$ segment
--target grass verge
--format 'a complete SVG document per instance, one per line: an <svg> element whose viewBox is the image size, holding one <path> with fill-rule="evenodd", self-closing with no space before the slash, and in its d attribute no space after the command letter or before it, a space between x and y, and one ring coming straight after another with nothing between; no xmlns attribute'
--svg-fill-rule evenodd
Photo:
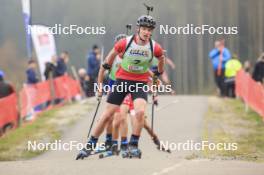
<svg viewBox="0 0 264 175"><path fill-rule="evenodd" d="M206 140L210 142L217 143L237 143L237 150L211 150L207 147L202 153L203 157L211 159L236 159L241 160L263 162L264 160L264 125L263 118L255 112L251 110L245 113L245 106L241 100L235 99L226 99L214 97L209 97L209 106L208 111L205 117L203 131L202 140Z"/></svg>
<svg viewBox="0 0 264 175"><path fill-rule="evenodd" d="M22 160L32 158L43 153L45 151L34 151L28 150L28 141L42 143L52 142L56 140L61 138L63 131L81 117L90 109L91 105L85 103L83 104L76 103L66 105L60 108L55 108L51 110L43 112L38 116L34 122L24 124L20 127L16 129L11 131L5 135L0 139L0 161Z"/></svg>

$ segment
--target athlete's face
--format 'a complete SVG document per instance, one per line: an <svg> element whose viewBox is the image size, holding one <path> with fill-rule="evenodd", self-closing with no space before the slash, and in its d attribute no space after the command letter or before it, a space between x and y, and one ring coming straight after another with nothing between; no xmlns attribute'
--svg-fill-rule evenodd
<svg viewBox="0 0 264 175"><path fill-rule="evenodd" d="M144 40L144 41L148 41L151 37L153 30L152 28L144 27L143 26L139 28L139 32L140 38Z"/></svg>

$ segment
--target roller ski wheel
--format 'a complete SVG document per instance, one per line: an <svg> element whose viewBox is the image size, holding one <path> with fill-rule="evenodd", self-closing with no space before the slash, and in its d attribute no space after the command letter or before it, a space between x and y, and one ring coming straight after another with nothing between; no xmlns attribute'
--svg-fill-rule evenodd
<svg viewBox="0 0 264 175"><path fill-rule="evenodd" d="M128 149L128 145L121 145L120 153L122 157L122 158L126 158L129 157Z"/></svg>
<svg viewBox="0 0 264 175"><path fill-rule="evenodd" d="M122 159L123 158L128 158L129 156L129 152L128 151L125 151L121 152Z"/></svg>
<svg viewBox="0 0 264 175"><path fill-rule="evenodd" d="M142 152L138 149L133 149L131 150L130 150L129 154L129 158L132 159L133 158L137 158L141 159L142 155Z"/></svg>
<svg viewBox="0 0 264 175"><path fill-rule="evenodd" d="M112 145L110 149L105 152L100 154L99 157L100 159L112 156L117 155L119 155L118 147L119 146L115 144L113 145Z"/></svg>
<svg viewBox="0 0 264 175"><path fill-rule="evenodd" d="M112 145L112 142L110 141L106 141L105 144L105 146L99 147L93 151L92 150L91 155L95 155L104 153L105 152L110 150Z"/></svg>
<svg viewBox="0 0 264 175"><path fill-rule="evenodd" d="M142 153L140 149L137 148L139 147L133 146L129 146L128 148L128 152L126 156L124 157L126 158L130 158L130 159L134 158L138 158L141 159L142 155Z"/></svg>
<svg viewBox="0 0 264 175"><path fill-rule="evenodd" d="M81 150L79 152L76 158L76 160L81 159L83 159L89 156L90 156L102 153L106 151L106 148L104 147L100 147L95 149L92 145L88 144L87 143L86 148L84 148Z"/></svg>
<svg viewBox="0 0 264 175"><path fill-rule="evenodd" d="M102 152L99 156L99 159L102 159L108 157L113 156L113 155L112 151L107 151L103 153Z"/></svg>

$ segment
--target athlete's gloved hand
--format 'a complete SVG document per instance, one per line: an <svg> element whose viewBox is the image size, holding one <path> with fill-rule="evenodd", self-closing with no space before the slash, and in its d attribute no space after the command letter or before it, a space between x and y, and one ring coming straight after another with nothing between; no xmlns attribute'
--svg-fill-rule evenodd
<svg viewBox="0 0 264 175"><path fill-rule="evenodd" d="M152 79L153 81L153 85L157 85L158 81L158 76L154 75Z"/></svg>
<svg viewBox="0 0 264 175"><path fill-rule="evenodd" d="M153 101L154 105L158 106L158 100L157 96L155 97L154 97Z"/></svg>
<svg viewBox="0 0 264 175"><path fill-rule="evenodd" d="M154 74L154 76L159 77L161 75L162 75L163 72L159 72L158 70L153 72Z"/></svg>
<svg viewBox="0 0 264 175"><path fill-rule="evenodd" d="M103 93L99 91L97 91L96 96L97 101L101 101L102 97L102 95Z"/></svg>
<svg viewBox="0 0 264 175"><path fill-rule="evenodd" d="M163 85L162 84L161 80L156 76L155 75L152 79L152 84L155 85L156 85L156 87Z"/></svg>
<svg viewBox="0 0 264 175"><path fill-rule="evenodd" d="M158 100L159 99L154 99L154 105L158 106L159 105Z"/></svg>

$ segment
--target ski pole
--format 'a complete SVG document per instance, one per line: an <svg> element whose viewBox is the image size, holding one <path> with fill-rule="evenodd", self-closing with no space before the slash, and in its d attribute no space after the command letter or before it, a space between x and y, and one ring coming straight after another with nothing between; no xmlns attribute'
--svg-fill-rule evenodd
<svg viewBox="0 0 264 175"><path fill-rule="evenodd" d="M152 95L152 101L153 99L152 106L152 112L151 125L151 129L153 132L154 126L153 128L154 122L154 95ZM154 94L154 93L153 92L153 94Z"/></svg>
<svg viewBox="0 0 264 175"><path fill-rule="evenodd" d="M151 128L153 132L154 129L154 114L155 100L156 95L157 97L157 92L156 88L152 90L154 90L152 93L152 111L151 124ZM158 80L158 77L154 76L153 79L153 84L156 85Z"/></svg>
<svg viewBox="0 0 264 175"><path fill-rule="evenodd" d="M97 114L101 101L102 100L98 100L97 106L93 117L92 123L91 123L87 137L88 138L89 138L92 127Z"/></svg>

